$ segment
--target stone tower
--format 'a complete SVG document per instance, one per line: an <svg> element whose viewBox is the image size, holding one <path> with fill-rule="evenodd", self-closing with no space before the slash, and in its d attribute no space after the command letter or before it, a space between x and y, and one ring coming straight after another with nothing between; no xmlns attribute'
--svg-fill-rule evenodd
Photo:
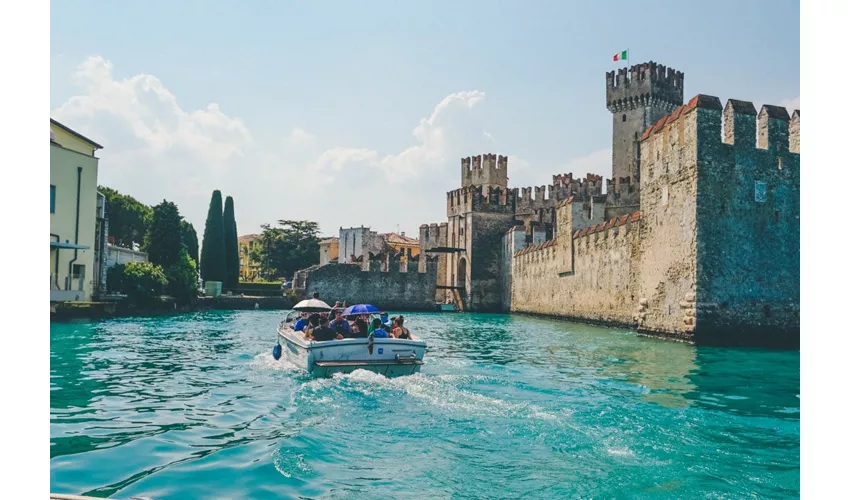
<svg viewBox="0 0 850 500"><path fill-rule="evenodd" d="M461 160L461 188L447 193L447 214L448 220L445 242L449 251L446 261L446 283L460 294L466 311L497 311L501 309L501 273L500 264L502 236L514 223L515 203L513 191L507 188L508 157L494 154L485 154Z"/></svg>
<svg viewBox="0 0 850 500"><path fill-rule="evenodd" d="M650 61L650 62L606 73L606 99L607 109L613 114L612 173L615 191L621 180L627 178L635 185L639 184L640 138L644 131L662 117L683 104L684 73Z"/></svg>

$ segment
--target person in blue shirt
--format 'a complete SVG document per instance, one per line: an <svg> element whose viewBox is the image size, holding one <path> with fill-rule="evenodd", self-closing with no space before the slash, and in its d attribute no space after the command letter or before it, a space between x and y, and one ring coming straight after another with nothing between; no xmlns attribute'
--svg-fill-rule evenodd
<svg viewBox="0 0 850 500"><path fill-rule="evenodd" d="M384 327L389 327L391 323L390 322L388 315L388 313L384 312L383 311L380 315L380 320Z"/></svg>
<svg viewBox="0 0 850 500"><path fill-rule="evenodd" d="M375 338L389 338L389 332L386 330L384 325L379 318L374 318L372 325L374 329L372 333Z"/></svg>
<svg viewBox="0 0 850 500"><path fill-rule="evenodd" d="M348 336L352 333L352 329L348 321L342 317L343 310L337 310L335 315L335 319L328 326L344 336Z"/></svg>
<svg viewBox="0 0 850 500"><path fill-rule="evenodd" d="M303 331L307 324L307 314L302 312L300 317L296 322L294 326L294 331Z"/></svg>

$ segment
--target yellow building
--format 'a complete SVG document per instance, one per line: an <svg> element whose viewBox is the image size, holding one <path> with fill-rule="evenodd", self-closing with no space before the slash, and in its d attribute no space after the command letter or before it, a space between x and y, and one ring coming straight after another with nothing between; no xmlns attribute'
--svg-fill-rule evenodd
<svg viewBox="0 0 850 500"><path fill-rule="evenodd" d="M105 251L105 197L97 191L98 159L94 153L103 147L51 118L50 161L51 302L78 301L89 301L105 287L104 261Z"/></svg>
<svg viewBox="0 0 850 500"><path fill-rule="evenodd" d="M245 281L252 281L259 276L259 264L251 260L250 253L259 242L262 235L258 234L249 234L238 237L238 242L240 265L240 280Z"/></svg>
<svg viewBox="0 0 850 500"><path fill-rule="evenodd" d="M420 253L419 240L405 236L404 231L400 234L394 233L388 233L380 235L388 245L394 249L396 253L403 252L406 257L414 257Z"/></svg>
<svg viewBox="0 0 850 500"><path fill-rule="evenodd" d="M320 266L325 265L330 263L339 257L339 237L332 237L321 240L319 244L320 250Z"/></svg>

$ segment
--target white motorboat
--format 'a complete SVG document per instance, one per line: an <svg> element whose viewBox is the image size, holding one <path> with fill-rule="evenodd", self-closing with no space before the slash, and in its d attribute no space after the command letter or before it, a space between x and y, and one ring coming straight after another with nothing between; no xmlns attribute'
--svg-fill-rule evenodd
<svg viewBox="0 0 850 500"><path fill-rule="evenodd" d="M350 373L359 369L367 370L390 377L410 375L419 371L424 362L424 357L427 347L424 341L411 334L411 339L379 338L347 338L339 340L317 341L307 339L302 332L295 332L294 326L301 312L307 311L315 312L326 307L329 312L330 307L317 305L301 306L306 302L322 302L312 299L298 304L278 326L277 330L279 343L284 344L287 358L316 377L329 377L336 373Z"/></svg>

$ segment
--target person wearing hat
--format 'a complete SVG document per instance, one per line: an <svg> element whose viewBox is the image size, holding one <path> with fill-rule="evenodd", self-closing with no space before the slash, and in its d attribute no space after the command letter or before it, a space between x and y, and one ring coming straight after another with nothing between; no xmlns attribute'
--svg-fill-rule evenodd
<svg viewBox="0 0 850 500"><path fill-rule="evenodd" d="M341 301L336 301L334 306L332 307L328 316L331 321L336 318L337 311L341 313L343 309L343 305Z"/></svg>

